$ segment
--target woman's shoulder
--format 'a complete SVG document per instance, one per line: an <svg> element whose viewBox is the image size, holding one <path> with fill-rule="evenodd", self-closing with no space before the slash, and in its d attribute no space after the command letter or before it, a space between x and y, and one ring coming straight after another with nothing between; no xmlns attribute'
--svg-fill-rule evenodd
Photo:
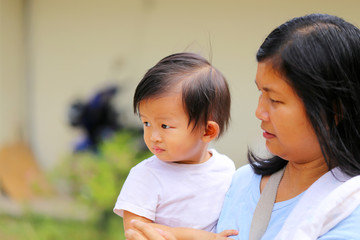
<svg viewBox="0 0 360 240"><path fill-rule="evenodd" d="M321 239L357 239L353 236L360 236L360 228L357 227L360 220L360 177L354 177L344 182L337 180L330 171L313 184L305 193L298 204L289 217L282 228L284 230L277 236L282 236L278 239L292 239L291 236L308 236L310 240L322 235Z"/></svg>
<svg viewBox="0 0 360 240"><path fill-rule="evenodd" d="M237 169L233 176L231 187L234 188L234 187L238 189L238 187L244 187L249 185L254 179L254 177L261 177L254 173L254 172L252 168L249 164L247 164Z"/></svg>
<svg viewBox="0 0 360 240"><path fill-rule="evenodd" d="M334 227L318 239L324 240L331 239L340 239L338 240L347 239L359 239L360 233L359 223L360 221L360 206L358 206L349 216L340 222Z"/></svg>
<svg viewBox="0 0 360 240"><path fill-rule="evenodd" d="M237 169L234 175L234 178L248 178L252 177L255 173L254 173L253 169L250 164L245 164L247 165L244 165Z"/></svg>

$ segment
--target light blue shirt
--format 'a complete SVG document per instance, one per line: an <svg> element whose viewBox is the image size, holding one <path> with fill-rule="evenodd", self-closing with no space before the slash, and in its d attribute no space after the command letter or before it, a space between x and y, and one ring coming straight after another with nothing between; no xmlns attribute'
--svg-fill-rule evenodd
<svg viewBox="0 0 360 240"><path fill-rule="evenodd" d="M231 238L238 240L249 240L249 233L252 217L257 203L260 197L260 186L261 176L254 173L250 165L245 165L235 172L231 186L226 195L221 214L217 226L217 232L229 229L235 229L239 231L239 236L232 236ZM360 239L360 207L358 207L351 215L342 221L327 233L320 237L321 240ZM303 193L287 201L275 203L271 218L267 230L261 240L273 240L282 227L286 219L297 203L303 194Z"/></svg>

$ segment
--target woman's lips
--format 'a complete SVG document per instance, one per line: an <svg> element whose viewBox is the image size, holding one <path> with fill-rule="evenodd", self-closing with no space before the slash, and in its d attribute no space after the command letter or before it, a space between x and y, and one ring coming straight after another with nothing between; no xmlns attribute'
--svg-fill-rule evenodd
<svg viewBox="0 0 360 240"><path fill-rule="evenodd" d="M270 133L266 131L263 132L263 137L266 139L270 139L275 137L275 135Z"/></svg>

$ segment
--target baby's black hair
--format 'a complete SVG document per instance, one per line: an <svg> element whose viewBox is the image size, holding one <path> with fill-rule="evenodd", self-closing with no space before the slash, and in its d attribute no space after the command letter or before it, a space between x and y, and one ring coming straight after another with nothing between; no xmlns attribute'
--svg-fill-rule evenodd
<svg viewBox="0 0 360 240"><path fill-rule="evenodd" d="M185 111L189 114L189 124L194 121L194 128L207 125L207 121L214 121L218 124L220 129L218 137L227 129L230 119L230 109L231 101L229 88L226 80L222 73L211 65L206 59L199 55L194 53L185 52L173 54L162 59L153 67L148 70L143 78L138 85L135 91L133 102L134 113L139 115L139 105L141 101L152 98L164 96L176 87L181 86L182 94L182 99Z"/></svg>

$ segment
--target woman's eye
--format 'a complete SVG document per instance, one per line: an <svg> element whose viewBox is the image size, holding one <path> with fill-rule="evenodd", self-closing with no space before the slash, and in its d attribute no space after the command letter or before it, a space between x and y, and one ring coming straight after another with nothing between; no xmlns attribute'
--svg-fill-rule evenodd
<svg viewBox="0 0 360 240"><path fill-rule="evenodd" d="M150 123L148 122L144 122L144 126L149 127L150 125Z"/></svg>
<svg viewBox="0 0 360 240"><path fill-rule="evenodd" d="M271 99L269 100L273 103L282 103L280 101L273 99Z"/></svg>
<svg viewBox="0 0 360 240"><path fill-rule="evenodd" d="M163 124L160 126L164 129L169 129L171 127L165 124Z"/></svg>

